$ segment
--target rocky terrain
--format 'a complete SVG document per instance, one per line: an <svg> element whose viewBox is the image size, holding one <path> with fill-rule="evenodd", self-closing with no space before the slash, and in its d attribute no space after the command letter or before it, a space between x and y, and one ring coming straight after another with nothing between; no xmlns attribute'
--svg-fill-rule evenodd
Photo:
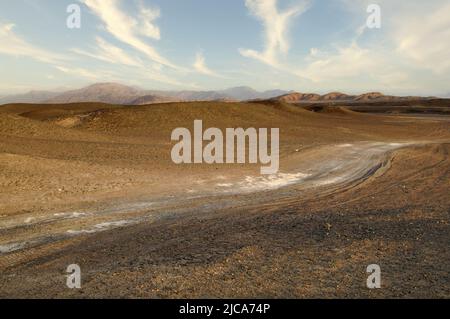
<svg viewBox="0 0 450 319"><path fill-rule="evenodd" d="M448 248L450 229L450 198L448 193L450 177L450 118L444 115L361 113L340 107L308 108L282 102L262 101L249 103L192 102L127 106L96 103L54 104L11 104L0 107L0 294L3 298L46 297L116 298L241 297L331 298L342 297L449 298L450 254ZM206 127L280 127L280 172L272 176L260 176L258 164L175 165L170 158L172 129L179 127L192 128L194 119L202 119ZM382 289L370 290L366 288L366 266L378 263L382 270ZM75 262L82 269L82 290L72 290L66 287L66 268Z"/></svg>

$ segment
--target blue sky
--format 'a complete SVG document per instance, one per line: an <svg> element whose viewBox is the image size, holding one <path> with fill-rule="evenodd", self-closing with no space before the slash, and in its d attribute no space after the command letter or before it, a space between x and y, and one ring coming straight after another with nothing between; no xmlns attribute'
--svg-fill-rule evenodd
<svg viewBox="0 0 450 319"><path fill-rule="evenodd" d="M270 89L291 89L303 92L317 92L342 91L350 93L377 91L392 94L442 95L450 93L450 3L446 0L377 0L145 0L0 0L0 95L31 90L75 88L97 82L118 82L150 89L217 89L245 85L261 90ZM378 4L381 9L381 29L366 28L367 7L371 4ZM66 10L71 3L81 7L81 29L69 29L65 23L69 15Z"/></svg>

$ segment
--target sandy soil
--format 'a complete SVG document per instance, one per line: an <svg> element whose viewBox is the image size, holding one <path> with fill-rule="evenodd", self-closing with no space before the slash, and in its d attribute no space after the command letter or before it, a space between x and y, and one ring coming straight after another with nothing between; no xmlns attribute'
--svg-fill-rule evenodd
<svg viewBox="0 0 450 319"><path fill-rule="evenodd" d="M449 173L450 121L446 116L425 117L360 114L339 107L318 113L287 104L229 103L175 103L138 107L127 107L92 104L52 106L12 105L0 108L0 297L295 297L450 297ZM205 127L280 127L281 173L268 177L259 176L259 165L174 165L170 158L170 132L177 127L192 127L194 119L203 119ZM72 263L80 264L83 274L83 289L74 291L65 287L65 268ZM373 263L382 266L384 288L374 291L366 288L366 266Z"/></svg>

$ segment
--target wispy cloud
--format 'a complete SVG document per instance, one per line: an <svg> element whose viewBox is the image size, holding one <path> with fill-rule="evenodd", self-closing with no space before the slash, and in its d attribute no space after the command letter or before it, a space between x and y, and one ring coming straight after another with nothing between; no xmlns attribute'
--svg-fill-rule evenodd
<svg viewBox="0 0 450 319"><path fill-rule="evenodd" d="M395 22L396 29L392 34L397 45L397 52L398 52L413 62L418 66L429 68L436 73L443 73L450 70L450 4L448 1L437 7L429 14L424 16L422 12L418 12L412 15L405 14L399 17L399 21Z"/></svg>
<svg viewBox="0 0 450 319"><path fill-rule="evenodd" d="M139 7L140 14L139 17L140 24L138 29L141 34L147 37L149 37L157 40L161 40L161 35L159 27L153 22L160 17L160 12L159 8L152 8L146 7L141 0Z"/></svg>
<svg viewBox="0 0 450 319"><path fill-rule="evenodd" d="M107 81L116 82L124 82L130 83L137 80L148 81L154 81L167 84L174 86L185 86L185 84L180 82L177 80L155 71L145 69L133 68L135 69L127 68L119 73L111 70L96 70L94 71L84 68L60 65L56 65L55 68L69 76L77 78L83 78L92 81L99 81L103 82Z"/></svg>
<svg viewBox="0 0 450 319"><path fill-rule="evenodd" d="M243 56L256 59L262 62L275 67L280 66L279 57L288 52L290 46L288 38L289 25L293 18L305 12L309 7L309 1L301 1L296 5L289 8L281 12L277 7L277 0L246 0L245 4L249 11L253 15L261 21L264 27L265 46L264 51L260 52L249 49L240 49L239 51Z"/></svg>
<svg viewBox="0 0 450 319"><path fill-rule="evenodd" d="M96 37L97 50L90 52L82 49L76 48L71 49L72 52L92 58L111 63L116 64L120 64L139 67L143 66L142 62L139 58L130 56L124 50L109 43L100 37Z"/></svg>
<svg viewBox="0 0 450 319"><path fill-rule="evenodd" d="M193 65L195 70L200 73L206 75L215 77L219 77L223 78L223 76L212 70L206 65L205 59L203 53L199 52L196 55L196 59Z"/></svg>
<svg viewBox="0 0 450 319"><path fill-rule="evenodd" d="M306 59L307 65L296 72L300 77L308 79L321 86L325 85L344 86L348 88L362 87L366 90L378 88L403 90L412 92L417 90L432 92L437 92L445 89L445 84L450 68L450 61L447 56L450 50L450 19L450 4L446 1L437 0L432 3L415 0L408 1L408 10L404 10L404 3L382 0L378 0L382 10L383 27L373 31L364 27L356 29L354 38L336 49L331 48L325 51L312 49L311 53ZM371 1L366 0L343 0L344 4L355 14L363 13ZM361 41L372 32L382 37L384 41ZM395 17L384 13L387 12L396 12ZM441 81L436 81L436 76L440 76Z"/></svg>
<svg viewBox="0 0 450 319"><path fill-rule="evenodd" d="M151 60L166 66L177 69L178 67L157 52L155 48L144 41L139 36L160 40L160 33L159 29L153 22L159 15L159 10L146 7L141 3L140 7L141 11L140 17L142 21L136 19L128 15L121 9L119 0L80 0L90 8L92 12L102 20L107 31L119 40L127 44L137 50L145 54Z"/></svg>
<svg viewBox="0 0 450 319"><path fill-rule="evenodd" d="M307 67L297 73L301 76L307 78L315 82L319 82L332 79L355 77L360 75L364 72L370 72L374 65L376 65L379 61L375 60L375 55L372 51L362 48L355 43L347 47L337 49L337 52L322 52L317 49L312 49L308 59L309 63Z"/></svg>
<svg viewBox="0 0 450 319"><path fill-rule="evenodd" d="M316 49L312 50L307 59L309 63L306 67L296 71L300 77L308 79L313 82L315 86L327 87L331 90L348 90L352 91L357 90L385 90L394 87L401 89L412 89L408 84L408 73L397 66L397 61L388 58L387 52L367 49L360 46L354 42L350 45L345 47L339 48L335 51L320 51Z"/></svg>
<svg viewBox="0 0 450 319"><path fill-rule="evenodd" d="M67 59L62 56L49 51L34 45L28 42L13 31L16 25L12 24L0 24L0 54L3 54L20 57L26 57L43 62L47 63L51 63L60 62Z"/></svg>
<svg viewBox="0 0 450 319"><path fill-rule="evenodd" d="M449 92L450 74L450 5L448 0L411 0L407 2L387 0L347 0L325 1L303 0L241 0L242 8L226 0L221 8L233 10L243 9L247 17L237 13L231 29L229 19L217 19L214 31L209 20L200 19L202 5L200 1L186 1L187 12L196 23L188 28L183 25L187 20L179 21L154 4L156 0L76 0L83 4L83 24L81 32L64 28L64 11L51 1L36 6L37 0L8 3L0 6L12 8L0 12L0 55L4 69L0 90L14 89L13 82L34 83L35 87L75 83L112 80L140 83L165 89L174 86L184 89L197 84L201 89L244 84L270 90L271 86L324 92L329 90L354 91L380 90L389 93L423 93L431 95ZM381 6L382 29L371 29L366 26L367 6L375 2ZM24 10L24 3L43 19L30 19ZM261 32L261 45L241 44L246 39L254 39ZM256 33L248 25L250 19L259 29ZM93 21L84 16L91 12L95 25L87 25ZM202 47L208 51L191 55ZM215 29L223 32L219 41ZM18 66L22 62L27 62L27 69ZM241 30L239 37L229 33ZM305 13L312 3L315 9ZM166 35L164 31L165 26L172 31ZM290 31L298 35L294 38L289 36ZM302 37L303 31L308 31L308 36ZM39 34L31 31L42 28ZM69 41L73 37L78 46Z"/></svg>
<svg viewBox="0 0 450 319"><path fill-rule="evenodd" d="M450 51L450 5L447 0L421 1L423 0L409 0L407 7L402 1L381 0L377 0L375 1L381 6L382 28L376 31L382 34L385 40L377 44L371 44L371 51L383 52L388 55L387 60L392 59L394 56L404 60L403 63L408 64L410 68L426 68L437 73L446 72L450 67L450 61L447 56ZM341 0L348 9L356 15L363 11L373 1L369 0ZM364 36L371 31L363 26L357 32L356 42ZM394 12L396 14L387 14Z"/></svg>
<svg viewBox="0 0 450 319"><path fill-rule="evenodd" d="M97 72L99 71L94 72L83 68L71 67L59 66L55 66L56 69L66 74L78 77L86 78L92 80L96 81L97 80L102 79L104 82L106 78L110 76L110 75L105 74L104 72Z"/></svg>

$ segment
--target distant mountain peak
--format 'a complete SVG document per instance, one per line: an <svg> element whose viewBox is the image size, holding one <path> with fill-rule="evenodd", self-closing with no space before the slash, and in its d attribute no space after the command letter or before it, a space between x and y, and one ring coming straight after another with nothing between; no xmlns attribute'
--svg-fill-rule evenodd
<svg viewBox="0 0 450 319"><path fill-rule="evenodd" d="M291 103L300 103L344 101L356 101L360 102L381 101L388 101L412 99L420 99L417 97L396 97L383 94L379 92L370 92L358 95L350 95L336 91L321 95L314 93L303 93L292 91L276 90L258 91L248 86L238 86L229 88L224 90L192 91L187 90L181 91L165 91L147 90L118 83L112 82L101 82L99 83L94 83L79 89L60 92L41 91L33 90L27 93L19 95L5 96L0 99L0 104L13 103L65 103L88 102L99 102L113 104L120 104L135 105L181 101L241 101L274 99Z"/></svg>

